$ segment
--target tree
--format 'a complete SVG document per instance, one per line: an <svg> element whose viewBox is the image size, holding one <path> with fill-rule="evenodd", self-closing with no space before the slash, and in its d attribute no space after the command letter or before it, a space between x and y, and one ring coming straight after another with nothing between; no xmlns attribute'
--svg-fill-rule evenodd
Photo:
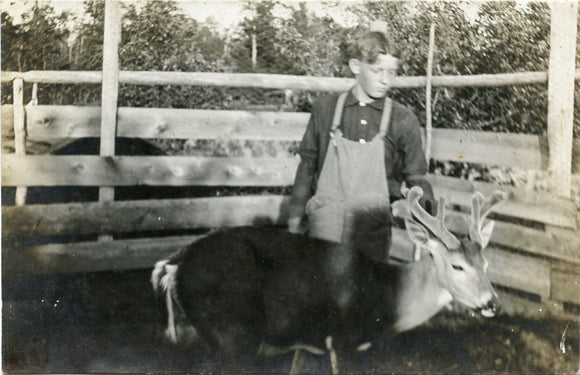
<svg viewBox="0 0 580 375"><path fill-rule="evenodd" d="M1 21L2 36L1 55L3 70L8 71L53 70L66 69L70 66L69 53L67 42L70 32L65 26L66 22L71 16L67 13L56 14L53 8L48 5L35 3L31 9L23 14L23 22L15 26L12 18L6 12L2 12ZM41 93L44 98L53 98L56 94L53 88L41 87ZM3 90L2 99L3 104L8 99L10 90ZM30 93L26 91L26 98L28 101Z"/></svg>

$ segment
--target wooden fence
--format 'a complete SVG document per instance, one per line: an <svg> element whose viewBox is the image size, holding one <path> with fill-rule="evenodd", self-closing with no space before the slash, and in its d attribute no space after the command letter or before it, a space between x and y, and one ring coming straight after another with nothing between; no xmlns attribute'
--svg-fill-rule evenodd
<svg viewBox="0 0 580 375"><path fill-rule="evenodd" d="M287 197L275 195L176 199L3 206L3 238L48 237L108 234L114 236L137 232L158 232L185 229L252 225L257 220L281 224L285 223ZM298 157L249 157L22 155L3 154L2 171L2 186L192 186L291 186L298 161ZM575 286L580 271L578 257L579 242L548 230L516 224L511 220L498 220L489 250L491 279L497 284L538 296L544 300L579 303ZM118 136L130 138L231 139L299 141L309 117L307 113L233 111L139 108L118 108ZM70 272L151 267L155 261L198 237L184 236L129 239L102 241L54 243L30 246L15 246L4 250L4 274ZM540 137L530 135L434 129L431 156L437 160L456 161L532 169L545 169L546 156ZM91 107L28 105L25 109L27 140L40 142L100 136L100 108ZM509 201L499 206L496 212L506 217L537 223L542 227L557 227L574 234L577 229L577 210L572 200L534 192L527 187L503 187L510 195ZM437 196L444 196L456 208L468 208L472 191L490 192L496 185L440 176L430 175ZM467 214L458 209L449 212L448 225L454 232L467 234ZM14 131L14 106L3 106L2 111L2 134ZM398 258L408 258L410 251L403 232L395 231ZM580 144L576 142L575 152L580 151Z"/></svg>
<svg viewBox="0 0 580 375"><path fill-rule="evenodd" d="M100 72L2 72L2 82L14 83L14 104L2 106L2 138L14 140L15 152L2 154L2 187L17 187L16 205L2 207L2 239L13 241L3 251L3 276L148 268L156 261L198 238L200 234L174 235L180 231L272 223L282 225L286 222L288 197L276 194L174 199L115 200L110 188L124 186L256 186L285 187L292 184L299 158L290 156L260 157L126 156L101 151L101 155L26 154L26 142L54 142L101 136L103 142L114 142L114 136L145 139L193 139L299 141L306 127L308 113L145 108L112 108L118 114L112 140L103 134L103 108L23 104L23 83L101 83L106 78ZM490 262L489 270L492 281L502 288L504 299L513 301L526 313L558 312L580 305L580 240L578 234L578 208L572 198L535 191L529 187L500 186L510 198L495 210L497 222L487 254ZM432 129L431 158L441 161L455 161L545 171L549 162L548 142L540 136L445 129ZM349 88L353 82L349 79L250 74L131 72L120 71L117 77L109 77L116 86L120 83L147 85L167 84L314 90L338 92ZM437 196L445 196L450 204L447 224L452 231L464 235L468 233L470 196L476 190L487 194L498 187L491 183L476 182L429 174ZM35 186L92 186L101 188L101 201L81 203L25 204L26 188ZM433 77L432 86L490 86L548 82L547 73L530 72L500 75ZM411 246L403 230L395 230L393 258L410 260ZM399 77L394 87L422 87L427 77ZM580 175L580 142L575 141L573 151L573 172ZM94 236L73 241L68 236ZM44 243L30 244L34 238L41 238ZM578 69L573 79L580 79Z"/></svg>

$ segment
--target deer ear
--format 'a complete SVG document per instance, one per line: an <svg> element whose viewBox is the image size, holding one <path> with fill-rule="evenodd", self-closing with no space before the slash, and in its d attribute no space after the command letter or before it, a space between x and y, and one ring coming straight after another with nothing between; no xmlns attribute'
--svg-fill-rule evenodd
<svg viewBox="0 0 580 375"><path fill-rule="evenodd" d="M410 218L405 219L406 230L410 238L416 246L421 246L425 243L430 239L429 234L426 228L425 228L414 220Z"/></svg>
<svg viewBox="0 0 580 375"><path fill-rule="evenodd" d="M481 242L482 249L485 249L490 241L493 230L496 221L490 220L488 223L484 224L481 230Z"/></svg>

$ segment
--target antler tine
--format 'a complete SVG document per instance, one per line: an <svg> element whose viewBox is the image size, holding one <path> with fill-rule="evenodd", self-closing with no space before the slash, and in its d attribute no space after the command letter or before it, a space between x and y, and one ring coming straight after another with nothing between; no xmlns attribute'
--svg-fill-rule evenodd
<svg viewBox="0 0 580 375"><path fill-rule="evenodd" d="M472 221L469 232L471 240L484 246L483 236L482 233L483 222L490 212L492 207L503 200L507 199L507 194L498 190L492 193L487 199L477 191L472 197L472 211L471 215Z"/></svg>
<svg viewBox="0 0 580 375"><path fill-rule="evenodd" d="M469 231L469 235L472 241L477 243L482 244L481 229L481 225L483 220L481 218L481 203L484 198L479 192L475 192L472 197L471 218L471 225Z"/></svg>
<svg viewBox="0 0 580 375"><path fill-rule="evenodd" d="M483 221L488 215L491 211L491 208L498 203L502 201L507 199L508 197L506 193L502 191L496 190L482 203L481 210L481 215L480 219L483 223Z"/></svg>
<svg viewBox="0 0 580 375"><path fill-rule="evenodd" d="M444 206L445 200L440 199L437 216L435 217L431 216L428 212L423 209L419 203L419 199L423 196L423 191L420 187L414 186L409 192L407 196L411 213L426 227L445 244L448 249L455 249L459 247L460 243L456 237L445 227L444 218L445 211Z"/></svg>

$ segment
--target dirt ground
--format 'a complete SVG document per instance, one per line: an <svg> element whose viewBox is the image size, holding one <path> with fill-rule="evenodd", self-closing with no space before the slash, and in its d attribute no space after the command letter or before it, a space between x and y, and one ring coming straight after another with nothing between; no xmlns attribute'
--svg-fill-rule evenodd
<svg viewBox="0 0 580 375"><path fill-rule="evenodd" d="M224 368L194 347L189 349L178 348L164 341L161 336L162 324L149 284L149 270L128 272L116 272L9 279L3 279L3 372L8 373L197 373L223 372ZM551 319L536 320L504 315L486 319L463 313L443 312L424 326L388 339L360 355L339 358L340 371L346 373L457 374L461 373L546 374L576 374L580 368L579 321ZM271 359L257 361L252 367L236 369L240 373L288 373L293 355L289 354ZM330 373L328 358L308 355L302 373Z"/></svg>

